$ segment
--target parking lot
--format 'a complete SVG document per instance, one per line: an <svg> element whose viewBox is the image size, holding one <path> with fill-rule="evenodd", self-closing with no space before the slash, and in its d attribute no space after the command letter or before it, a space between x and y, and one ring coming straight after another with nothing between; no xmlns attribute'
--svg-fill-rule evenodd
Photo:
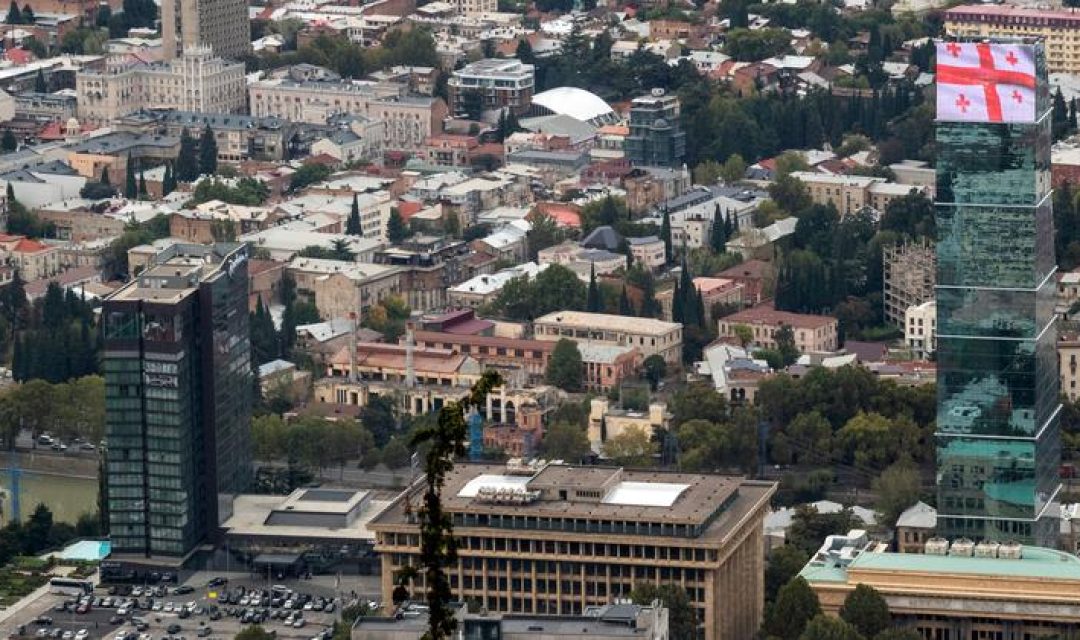
<svg viewBox="0 0 1080 640"><path fill-rule="evenodd" d="M276 633L277 637L310 640L327 640L341 606L340 598L303 590L302 580L275 588L264 585L256 587L233 583L211 585L204 581L198 585L110 588L97 588L92 596L77 597L48 593L29 603L0 625L0 634L6 637L18 636L54 640L191 640L195 638L232 639L245 625L256 624Z"/></svg>

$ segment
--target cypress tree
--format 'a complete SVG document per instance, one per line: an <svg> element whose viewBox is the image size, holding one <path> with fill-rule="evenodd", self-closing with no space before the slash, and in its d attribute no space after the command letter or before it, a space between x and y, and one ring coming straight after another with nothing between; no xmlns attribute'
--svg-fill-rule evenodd
<svg viewBox="0 0 1080 640"><path fill-rule="evenodd" d="M346 221L345 234L358 236L362 234L357 194L354 192L352 201L350 213Z"/></svg>
<svg viewBox="0 0 1080 640"><path fill-rule="evenodd" d="M134 162L130 154L128 154L126 170L125 192L125 196L130 199L136 198L138 194L138 189Z"/></svg>
<svg viewBox="0 0 1080 640"><path fill-rule="evenodd" d="M112 186L109 178L108 166L103 167L100 181L103 185Z"/></svg>
<svg viewBox="0 0 1080 640"><path fill-rule="evenodd" d="M619 314L625 316L633 316L635 315L632 303L629 298L627 289L625 283L623 284L619 301Z"/></svg>
<svg viewBox="0 0 1080 640"><path fill-rule="evenodd" d="M173 163L170 162L165 165L165 170L162 185L162 197L169 194L176 189L176 179L173 170Z"/></svg>
<svg viewBox="0 0 1080 640"><path fill-rule="evenodd" d="M6 19L6 23L9 25L14 25L21 24L22 19L20 10L15 0L12 0L9 9Z"/></svg>
<svg viewBox="0 0 1080 640"><path fill-rule="evenodd" d="M661 239L663 240L665 247L665 263L668 264L672 261L673 254L672 239L672 235L670 213L666 207L664 208L661 230Z"/></svg>
<svg viewBox="0 0 1080 640"><path fill-rule="evenodd" d="M217 163L218 149L215 136L208 124L202 132L199 142L199 170L202 175L214 175L217 171Z"/></svg>
<svg viewBox="0 0 1080 640"><path fill-rule="evenodd" d="M1070 100L1069 105L1068 121L1070 132L1076 132L1078 128L1077 113L1077 103L1075 97Z"/></svg>
<svg viewBox="0 0 1080 640"><path fill-rule="evenodd" d="M179 154L176 159L174 169L174 176L176 181L190 182L196 179L199 174L199 167L196 142L191 136L186 128L181 131Z"/></svg>
<svg viewBox="0 0 1080 640"><path fill-rule="evenodd" d="M140 197L144 197L148 195L148 191L146 183L145 174L144 170L139 172L138 194Z"/></svg>
<svg viewBox="0 0 1080 640"><path fill-rule="evenodd" d="M35 78L35 82L34 91L38 93L48 93L48 86L44 76L43 71L39 69Z"/></svg>
<svg viewBox="0 0 1080 640"><path fill-rule="evenodd" d="M595 272L595 264L591 264L590 281L588 286L586 307L587 311L596 313L602 311L602 302Z"/></svg>

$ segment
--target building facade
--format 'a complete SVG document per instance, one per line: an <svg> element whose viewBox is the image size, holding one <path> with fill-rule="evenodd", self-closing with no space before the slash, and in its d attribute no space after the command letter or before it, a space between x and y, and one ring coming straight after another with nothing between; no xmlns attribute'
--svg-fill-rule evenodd
<svg viewBox="0 0 1080 640"><path fill-rule="evenodd" d="M921 242L907 242L899 244L883 246L883 295L885 321L899 328L903 328L907 309L933 299L936 280L937 256L935 246L925 240Z"/></svg>
<svg viewBox="0 0 1080 640"><path fill-rule="evenodd" d="M110 59L103 70L82 69L76 75L79 120L105 124L144 108L169 109L207 113L241 113L246 111L246 88L243 63L233 63L212 55L207 47L186 50L182 56L171 60L150 64L134 61L128 57L118 57Z"/></svg>
<svg viewBox="0 0 1080 640"><path fill-rule="evenodd" d="M928 358L936 350L937 301L931 300L918 305L909 307L905 315L905 326L904 330L905 344L914 356L923 359Z"/></svg>
<svg viewBox="0 0 1080 640"><path fill-rule="evenodd" d="M506 108L519 116L528 112L534 90L535 78L534 66L514 59L491 58L475 62L453 72L447 83L450 113L456 117L467 117L478 118L484 111L500 111Z"/></svg>
<svg viewBox="0 0 1080 640"><path fill-rule="evenodd" d="M239 59L251 51L251 35L247 4L242 0L161 0L162 47L165 59L171 59L190 50L208 46L216 56L234 60Z"/></svg>
<svg viewBox="0 0 1080 640"><path fill-rule="evenodd" d="M630 134L626 137L624 145L626 156L634 165L676 167L682 166L686 148L685 132L680 127L680 105L678 97L674 95L666 95L662 89L654 89L651 95L636 98L632 101L629 124Z"/></svg>
<svg viewBox="0 0 1080 640"><path fill-rule="evenodd" d="M1056 545L1058 521L1053 502L1060 487L1059 379L1055 359L1056 328L1053 313L1056 284L1050 181L1050 103L1043 45L968 42L940 44L939 65L949 54L949 47L995 48L990 54L1012 55L1015 48L1035 61L1035 120L1028 122L937 121L937 173L937 443L939 534L948 539L1013 540L1045 546Z"/></svg>
<svg viewBox="0 0 1080 640"><path fill-rule="evenodd" d="M1042 39L1045 43L1047 69L1049 73L1080 73L1080 50L1075 45L1075 40L1080 34L1080 14L1070 9L1047 9L1004 4L969 4L946 9L944 26L947 34L957 37L981 38L1004 37Z"/></svg>
<svg viewBox="0 0 1080 640"><path fill-rule="evenodd" d="M652 355L661 355L670 366L681 367L682 324L647 318L630 318L618 315L573 311L560 311L550 313L534 320L535 340L553 342L565 338L583 344L593 344L637 347L643 360Z"/></svg>
<svg viewBox="0 0 1080 640"><path fill-rule="evenodd" d="M801 314L776 310L769 302L737 312L720 319L718 325L720 337L738 338L736 327L745 326L752 330L753 343L767 349L775 349L777 345L777 334L784 327L791 327L795 345L802 353L835 351L838 347L838 321L835 317L809 314Z"/></svg>
<svg viewBox="0 0 1080 640"><path fill-rule="evenodd" d="M580 615L585 609L617 597L626 597L637 585L675 583L686 589L704 640L741 640L755 636L763 611L763 517L775 485L736 477L551 464L511 465L457 464L448 476L443 493L444 509L453 522L458 543L458 564L448 567L451 589L457 599L478 601L488 611L498 613ZM382 558L382 599L389 604L400 568L418 563L420 550L418 514L425 485L421 480L408 488L368 524L376 534L376 550ZM413 595L424 594L423 577L413 580ZM641 501L642 493L658 492L646 507Z"/></svg>
<svg viewBox="0 0 1080 640"><path fill-rule="evenodd" d="M215 533L230 513L233 498L248 487L253 472L249 430L253 386L248 329L247 246L223 243L211 246L177 244L158 254L151 265L103 302L104 344L102 363L106 386L106 487L113 558L167 558L180 561Z"/></svg>
<svg viewBox="0 0 1080 640"><path fill-rule="evenodd" d="M822 205L833 205L842 217L856 213L865 208L870 208L883 213L892 201L906 196L913 192L918 193L928 193L926 188L912 185L892 183L882 178L863 176L826 174L806 171L790 174L804 184L813 202Z"/></svg>

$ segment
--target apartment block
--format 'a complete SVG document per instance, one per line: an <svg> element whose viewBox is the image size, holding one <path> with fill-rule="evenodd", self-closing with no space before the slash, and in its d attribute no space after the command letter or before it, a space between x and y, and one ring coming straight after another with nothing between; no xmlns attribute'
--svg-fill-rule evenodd
<svg viewBox="0 0 1080 640"><path fill-rule="evenodd" d="M791 176L801 181L806 187L813 202L822 205L832 204L843 217L857 212L868 207L880 212L884 211L892 200L904 197L913 191L919 193L927 193L927 188L914 185L892 183L880 178L864 176L838 175L810 172L793 172Z"/></svg>
<svg viewBox="0 0 1080 640"><path fill-rule="evenodd" d="M1049 73L1080 73L1080 48L1076 45L1080 34L1080 14L1074 8L1054 9L1002 4L971 4L952 7L944 12L944 29L949 36L976 38L980 39L998 37L1039 39L1045 41L1046 68Z"/></svg>
<svg viewBox="0 0 1080 640"><path fill-rule="evenodd" d="M507 109L519 115L525 114L530 106L535 84L535 67L515 59L490 58L475 62L453 72L447 83L450 113L456 117L477 116L484 112L496 112Z"/></svg>
<svg viewBox="0 0 1080 640"><path fill-rule="evenodd" d="M906 346L918 358L928 358L936 349L936 339L937 307L936 300L930 300L921 304L909 307L905 315L904 337Z"/></svg>
<svg viewBox="0 0 1080 640"><path fill-rule="evenodd" d="M505 465L458 463L448 476L443 491L443 507L453 524L458 543L458 561L448 569L451 590L456 599L477 602L490 613L580 615L587 609L630 594L637 585L675 583L687 590L703 640L743 640L756 635L763 613L764 568L763 519L776 484L726 476L623 469L615 467L509 463ZM405 567L419 564L420 544L418 515L426 485L421 479L404 491L367 526L376 533L375 549L382 559L382 602L391 602L395 576ZM422 597L425 589L423 573L412 583L412 594Z"/></svg>
<svg viewBox="0 0 1080 640"><path fill-rule="evenodd" d="M624 144L626 157L636 166L680 167L685 154L686 135L681 127L679 98L674 95L666 95L663 89L654 89L650 95L634 98L631 104L629 127L629 133Z"/></svg>
<svg viewBox="0 0 1080 640"><path fill-rule="evenodd" d="M753 333L753 342L767 349L776 349L776 334L784 326L790 327L794 335L795 346L803 353L815 353L835 351L838 347L838 320L834 317L809 314L802 314L776 310L770 302L761 304L732 314L719 320L719 337L737 338L735 328L741 325L749 327Z"/></svg>
<svg viewBox="0 0 1080 640"><path fill-rule="evenodd" d="M589 343L637 347L644 358L654 355L661 355L670 366L679 367L681 363L682 324L647 318L637 318L608 314L573 311L557 311L534 320L535 340L555 342L565 337L581 344Z"/></svg>
<svg viewBox="0 0 1080 640"><path fill-rule="evenodd" d="M906 242L890 246L883 246L883 289L884 315L886 322L900 329L904 328L907 309L934 299L935 293L937 259L935 247L925 240L920 242Z"/></svg>
<svg viewBox="0 0 1080 640"><path fill-rule="evenodd" d="M243 0L161 0L162 49L166 59L171 59L188 51L202 47L209 47L217 57L238 60L251 51L251 34L247 3Z"/></svg>
<svg viewBox="0 0 1080 640"><path fill-rule="evenodd" d="M1062 331L1058 338L1057 347L1057 353L1062 393L1072 401L1080 399L1080 374L1078 370L1080 358L1080 334L1075 331Z"/></svg>

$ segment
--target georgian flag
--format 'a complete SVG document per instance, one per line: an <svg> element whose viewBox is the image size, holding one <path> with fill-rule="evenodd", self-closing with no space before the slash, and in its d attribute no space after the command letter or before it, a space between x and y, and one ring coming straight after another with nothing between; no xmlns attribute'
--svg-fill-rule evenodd
<svg viewBox="0 0 1080 640"><path fill-rule="evenodd" d="M998 43L940 42L936 43L937 119L943 121L995 122L1035 122L1035 48L1029 45Z"/></svg>

